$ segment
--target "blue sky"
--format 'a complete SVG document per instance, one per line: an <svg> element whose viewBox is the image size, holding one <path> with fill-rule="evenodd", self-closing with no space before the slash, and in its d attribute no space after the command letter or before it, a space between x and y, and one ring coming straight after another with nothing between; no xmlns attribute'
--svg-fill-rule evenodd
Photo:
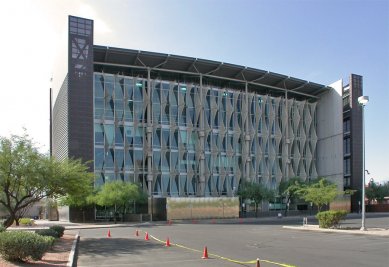
<svg viewBox="0 0 389 267"><path fill-rule="evenodd" d="M60 59L65 58L67 15L74 15L95 19L95 44L190 56L242 65L271 71L323 84L329 84L340 79L348 79L350 72L364 76L364 94L370 96L370 101L366 109L366 168L372 173L366 179L389 180L389 140L389 120L387 104L389 99L389 0L358 1L354 0L313 0L309 1L277 0L260 1L238 0L198 0L194 1L182 0L146 1L70 0L66 1L52 0L20 1L4 1L0 14L0 23L3 36L0 46L3 53L1 66L2 84L0 91L0 112L1 116L0 135L21 132L22 127L26 127L31 136L40 143L44 151L48 150L49 137L48 90L50 86L56 87L64 80L61 74L66 67Z"/></svg>

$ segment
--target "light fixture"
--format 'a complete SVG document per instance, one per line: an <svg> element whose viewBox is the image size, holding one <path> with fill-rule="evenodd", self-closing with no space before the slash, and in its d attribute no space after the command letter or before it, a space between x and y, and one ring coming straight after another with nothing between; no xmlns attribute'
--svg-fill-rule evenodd
<svg viewBox="0 0 389 267"><path fill-rule="evenodd" d="M360 105L365 106L369 101L369 97L367 96L362 96L358 97L358 102Z"/></svg>

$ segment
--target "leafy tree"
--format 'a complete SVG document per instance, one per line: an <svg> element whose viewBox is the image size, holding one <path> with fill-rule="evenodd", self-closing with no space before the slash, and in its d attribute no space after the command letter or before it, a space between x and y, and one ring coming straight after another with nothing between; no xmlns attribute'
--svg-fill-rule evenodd
<svg viewBox="0 0 389 267"><path fill-rule="evenodd" d="M389 197L389 181L387 181L383 183L382 186L383 189L382 189L384 197L385 199L385 197Z"/></svg>
<svg viewBox="0 0 389 267"><path fill-rule="evenodd" d="M88 209L94 208L94 204L93 199L94 189L92 184L88 185L84 185L83 187L85 190L79 194L75 195L76 194L67 194L56 199L56 203L60 206L62 206L77 207L82 213L83 222L85 222L85 214Z"/></svg>
<svg viewBox="0 0 389 267"><path fill-rule="evenodd" d="M61 206L66 206L77 207L81 208L94 204L93 199L94 190L92 182L87 185L83 186L85 190L84 191L79 193L80 194L68 194L61 196L57 199L58 204Z"/></svg>
<svg viewBox="0 0 389 267"><path fill-rule="evenodd" d="M282 180L279 186L279 194L284 197L286 198L287 202L297 196L296 192L299 190L304 183L299 177L294 177L287 180Z"/></svg>
<svg viewBox="0 0 389 267"><path fill-rule="evenodd" d="M343 193L338 190L335 184L328 182L325 178L321 178L317 181L303 186L298 190L296 192L301 198L308 202L311 202L318 207L318 211L320 212L323 205L327 204L334 200L339 195Z"/></svg>
<svg viewBox="0 0 389 267"><path fill-rule="evenodd" d="M377 201L379 203L383 201L386 196L389 196L389 181L383 184L379 184L373 180L371 181L370 181L368 186L365 191L366 196L368 199L370 205L373 201Z"/></svg>
<svg viewBox="0 0 389 267"><path fill-rule="evenodd" d="M253 201L254 201L256 208L256 215L257 213L257 207L259 203L263 200L269 200L273 198L274 196L274 191L271 190L258 183L253 183L245 181L243 181L240 185L239 189L237 194L243 199L249 199Z"/></svg>
<svg viewBox="0 0 389 267"><path fill-rule="evenodd" d="M24 212L35 203L45 198L54 198L68 194L70 196L76 196L83 195L88 188L92 186L93 175L88 172L88 167L79 160L73 160L59 161L39 152L27 134L20 136L14 135L9 138L4 137L0 137L0 203L7 211L9 216L4 223L4 227L9 227L15 220L17 225L19 224L19 218L23 217Z"/></svg>
<svg viewBox="0 0 389 267"><path fill-rule="evenodd" d="M281 181L281 182L278 189L279 189L279 193L282 198L286 200L286 203L289 203L299 195L297 193L299 189L301 189L305 182L303 182L301 178L297 177L293 177L288 180L284 181L286 180ZM285 209L285 216L287 212L287 209Z"/></svg>
<svg viewBox="0 0 389 267"><path fill-rule="evenodd" d="M120 210L124 216L126 210L132 202L137 201L143 201L147 198L144 193L138 185L132 183L126 182L119 180L116 181L108 182L101 186L98 191L96 195L92 197L92 201L98 205L103 206L107 206L114 207L115 216L114 218L116 224L116 215Z"/></svg>

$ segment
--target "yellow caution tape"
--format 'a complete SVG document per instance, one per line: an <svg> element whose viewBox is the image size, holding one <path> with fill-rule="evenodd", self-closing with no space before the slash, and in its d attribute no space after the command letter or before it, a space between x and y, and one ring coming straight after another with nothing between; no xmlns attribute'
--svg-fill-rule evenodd
<svg viewBox="0 0 389 267"><path fill-rule="evenodd" d="M224 260L235 263L240 264L254 264L258 261L257 260L245 261L240 261L227 258L216 254L208 253L208 255ZM282 263L280 263L272 261L261 259L260 258L260 262L264 262L276 265L283 267L296 267L298 266ZM174 246L188 250L201 253L202 251L184 246L179 244L174 243L170 243L171 246ZM161 240L150 234L149 235L150 237L156 241L161 243L165 243L165 241Z"/></svg>

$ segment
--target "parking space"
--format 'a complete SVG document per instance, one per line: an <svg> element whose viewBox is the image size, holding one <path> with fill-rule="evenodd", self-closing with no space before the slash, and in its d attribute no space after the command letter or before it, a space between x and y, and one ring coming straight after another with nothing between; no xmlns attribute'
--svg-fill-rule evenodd
<svg viewBox="0 0 389 267"><path fill-rule="evenodd" d="M255 258L261 258L261 267L280 266L297 266L302 267L319 266L342 266L346 267L365 266L379 267L389 265L389 241L387 237L297 231L282 229L277 220L277 225L272 224L270 219L267 223L257 223L250 221L241 224L233 223L184 223L142 225L141 227L123 227L110 229L111 237L106 237L108 229L97 229L81 230L81 238L79 250L78 266L204 266L239 266L238 263L245 266L255 266ZM203 250L206 245L210 259L206 260L202 259ZM179 246L165 247L164 242L168 238L171 243L181 245ZM379 219L383 225L388 220L387 216ZM149 232L150 240L144 240L145 231ZM137 229L140 236L134 236Z"/></svg>

